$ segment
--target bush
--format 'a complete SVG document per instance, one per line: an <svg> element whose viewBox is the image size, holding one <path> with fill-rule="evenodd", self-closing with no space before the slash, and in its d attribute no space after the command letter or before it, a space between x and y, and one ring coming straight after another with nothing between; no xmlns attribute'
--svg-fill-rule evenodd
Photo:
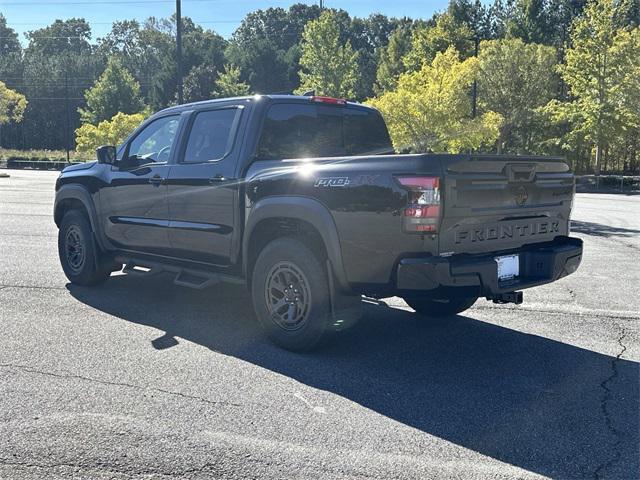
<svg viewBox="0 0 640 480"><path fill-rule="evenodd" d="M66 152L63 150L27 150L5 149L0 148L0 162L5 163L9 161L19 161L42 162L52 161L55 162L67 162ZM71 151L70 154L70 162L84 162L92 159L93 155Z"/></svg>
<svg viewBox="0 0 640 480"><path fill-rule="evenodd" d="M83 125L75 131L77 148L77 152L92 152L98 147L102 145L112 145L116 146L123 142L124 140L139 124L143 122L146 116L144 113L130 114L126 114L119 112L109 120L101 121L98 125L86 124Z"/></svg>

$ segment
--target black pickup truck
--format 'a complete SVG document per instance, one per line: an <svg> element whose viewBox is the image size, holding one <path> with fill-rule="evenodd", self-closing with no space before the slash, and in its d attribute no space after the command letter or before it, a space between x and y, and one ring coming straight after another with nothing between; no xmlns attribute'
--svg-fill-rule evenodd
<svg viewBox="0 0 640 480"><path fill-rule="evenodd" d="M59 228L59 256L68 280L81 285L98 285L119 269L138 276L170 271L178 285L203 288L224 280L248 286L257 317L270 338L285 349L304 350L314 347L329 332L346 327L360 316L362 295L375 298L399 296L424 317L450 315L466 310L481 296L501 303L522 301L522 289L552 282L575 271L581 262L582 240L569 236L569 223L574 193L574 177L563 159L542 157L394 153L384 121L376 110L337 98L272 95L208 101L164 109L144 122L120 147L99 147L97 162L67 167L57 180L54 219Z"/></svg>

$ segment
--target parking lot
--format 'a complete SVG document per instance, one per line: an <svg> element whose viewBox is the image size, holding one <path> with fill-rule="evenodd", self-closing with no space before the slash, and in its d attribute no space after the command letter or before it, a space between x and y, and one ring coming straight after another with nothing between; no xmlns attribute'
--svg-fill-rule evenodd
<svg viewBox="0 0 640 480"><path fill-rule="evenodd" d="M399 298L366 307L364 320L313 354L298 355L277 349L260 336L245 289L221 284L199 292L175 286L163 275L143 280L118 274L96 289L71 286L63 275L57 259L57 230L52 218L55 172L7 170L11 178L0 178L0 478L304 478L591 478L640 479L639 449L640 307L640 196L579 194L575 202L573 233L585 240L584 262L577 273L556 283L526 291L523 306L497 306L483 300L463 315L433 322L417 317Z"/></svg>

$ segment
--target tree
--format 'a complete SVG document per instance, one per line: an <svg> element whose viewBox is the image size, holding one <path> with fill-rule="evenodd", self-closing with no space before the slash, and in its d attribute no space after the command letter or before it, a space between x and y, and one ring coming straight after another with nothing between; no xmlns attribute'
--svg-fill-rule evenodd
<svg viewBox="0 0 640 480"><path fill-rule="evenodd" d="M92 152L98 147L104 145L118 145L124 141L145 118L145 113L138 113L129 115L119 112L108 120L103 120L96 125L88 124L84 124L75 131L77 148L77 152Z"/></svg>
<svg viewBox="0 0 640 480"><path fill-rule="evenodd" d="M298 76L300 53L299 43L306 23L319 17L321 11L316 5L293 4L288 10L281 8L272 8L257 10L248 14L234 33L226 52L227 62L238 66L243 74L242 80L249 83L252 91L263 93L289 92L298 86Z"/></svg>
<svg viewBox="0 0 640 480"><path fill-rule="evenodd" d="M358 78L358 53L354 51L349 41L343 44L340 41L340 31L334 11L324 11L318 20L307 23L303 35L300 77L301 81L300 92L311 89L315 90L317 94L338 97L353 98L355 94L355 88Z"/></svg>
<svg viewBox="0 0 640 480"><path fill-rule="evenodd" d="M200 101L208 99L211 97L212 89L218 76L218 74L214 66L203 64L191 69L184 80L184 99L185 103Z"/></svg>
<svg viewBox="0 0 640 480"><path fill-rule="evenodd" d="M12 54L21 52L21 48L17 33L11 28L7 26L6 18L0 13L0 58Z"/></svg>
<svg viewBox="0 0 640 480"><path fill-rule="evenodd" d="M0 81L0 126L10 122L18 122L22 121L24 112L26 108L27 104L25 96L17 92L6 87L4 83Z"/></svg>
<svg viewBox="0 0 640 480"><path fill-rule="evenodd" d="M379 95L388 90L392 90L396 87L398 78L406 70L402 59L407 55L411 47L411 29L406 27L399 27L390 36L388 45L381 50L376 76L376 83L373 90Z"/></svg>
<svg viewBox="0 0 640 480"><path fill-rule="evenodd" d="M118 112L130 114L140 112L145 108L140 95L140 86L130 73L125 69L117 58L111 57L104 72L96 82L92 88L86 91L85 96L88 108L79 110L83 122L94 124L111 118Z"/></svg>
<svg viewBox="0 0 640 480"><path fill-rule="evenodd" d="M67 20L57 20L52 24L44 28L28 32L26 36L29 41L28 51L32 53L36 53L44 55L56 55L64 53L69 54L88 54L92 50L89 41L91 37L91 29L89 24L82 18L72 18Z"/></svg>
<svg viewBox="0 0 640 480"><path fill-rule="evenodd" d="M498 153L502 152L503 148L512 149L517 151L532 150L534 127L537 115L536 110L549 102L553 97L556 80L554 73L557 52L551 47L534 44L526 44L519 39L483 41L480 46L478 80L478 98L481 109L485 111L493 111L501 114L504 120L500 128L500 136L498 140Z"/></svg>
<svg viewBox="0 0 640 480"><path fill-rule="evenodd" d="M574 21L571 33L572 48L566 51L566 64L560 67L561 76L568 86L572 101L564 103L551 101L545 109L554 121L568 123L571 129L564 144L568 147L584 140L595 146L595 170L598 174L602 165L604 151L627 129L637 125L638 120L637 103L630 92L636 91L640 80L637 74L640 70L640 45L636 40L638 34L615 28L616 11L613 0L591 0L585 10L585 14Z"/></svg>
<svg viewBox="0 0 640 480"><path fill-rule="evenodd" d="M412 23L408 18L399 19L391 18L381 14L373 14L366 18L350 17L346 12L340 11L336 12L341 18L338 23L345 26L341 30L341 43L349 41L353 49L358 52L358 79L355 89L355 98L364 99L373 95L377 71L381 53L388 43L393 32L401 26L409 28Z"/></svg>
<svg viewBox="0 0 640 480"><path fill-rule="evenodd" d="M433 151L459 152L465 150L493 144L498 137L501 115L487 110L480 118L471 119L471 104L468 93L478 68L478 59L471 58L461 62L455 48L451 47L443 53L437 53L432 63L425 65L418 71L402 74L399 79L397 90L385 93L381 96L368 102L381 111L387 122L394 146L398 150L408 149L416 152Z"/></svg>
<svg viewBox="0 0 640 480"><path fill-rule="evenodd" d="M250 93L250 86L240 80L241 76L241 72L239 68L231 65L226 65L223 72L219 74L218 78L215 82L215 88L211 94L213 98L225 98L230 97L245 96Z"/></svg>
<svg viewBox="0 0 640 480"><path fill-rule="evenodd" d="M22 84L21 78L22 76L22 48L18 39L17 33L11 28L7 26L6 18L0 13L0 78L10 87Z"/></svg>
<svg viewBox="0 0 640 480"><path fill-rule="evenodd" d="M553 38L549 22L546 0L517 0L515 3L515 9L513 17L508 24L506 33L507 37L512 37L519 38L528 43L534 43L547 44L552 42Z"/></svg>
<svg viewBox="0 0 640 480"><path fill-rule="evenodd" d="M411 48L403 60L405 66L408 70L413 71L419 70L422 66L430 64L438 53L442 53L452 46L459 52L463 59L471 56L474 51L474 33L466 24L457 22L451 14L445 12L437 16L435 25L418 28L413 31Z"/></svg>
<svg viewBox="0 0 640 480"><path fill-rule="evenodd" d="M454 23L466 25L473 33L474 37L480 40L493 38L496 34L492 24L491 11L489 7L484 6L481 0L450 0L447 12L452 18Z"/></svg>

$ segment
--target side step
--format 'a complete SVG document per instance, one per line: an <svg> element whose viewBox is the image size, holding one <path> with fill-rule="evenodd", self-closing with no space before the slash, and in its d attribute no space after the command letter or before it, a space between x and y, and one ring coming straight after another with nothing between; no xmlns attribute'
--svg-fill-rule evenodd
<svg viewBox="0 0 640 480"><path fill-rule="evenodd" d="M180 286L197 289L203 289L220 282L219 276L215 274L205 276L199 273L197 274L182 270L175 275L174 284Z"/></svg>
<svg viewBox="0 0 640 480"><path fill-rule="evenodd" d="M201 270L185 268L171 264L164 264L142 259L137 259L118 257L116 261L126 264L122 271L128 275L133 275L143 277L153 276L163 272L175 274L173 283L179 286L196 289L203 289L221 282L244 285L245 281L243 278L231 275Z"/></svg>
<svg viewBox="0 0 640 480"><path fill-rule="evenodd" d="M132 262L127 262L122 270L122 272L128 275L136 276L145 277L153 276L163 272L164 270L160 265L150 266L142 265Z"/></svg>

